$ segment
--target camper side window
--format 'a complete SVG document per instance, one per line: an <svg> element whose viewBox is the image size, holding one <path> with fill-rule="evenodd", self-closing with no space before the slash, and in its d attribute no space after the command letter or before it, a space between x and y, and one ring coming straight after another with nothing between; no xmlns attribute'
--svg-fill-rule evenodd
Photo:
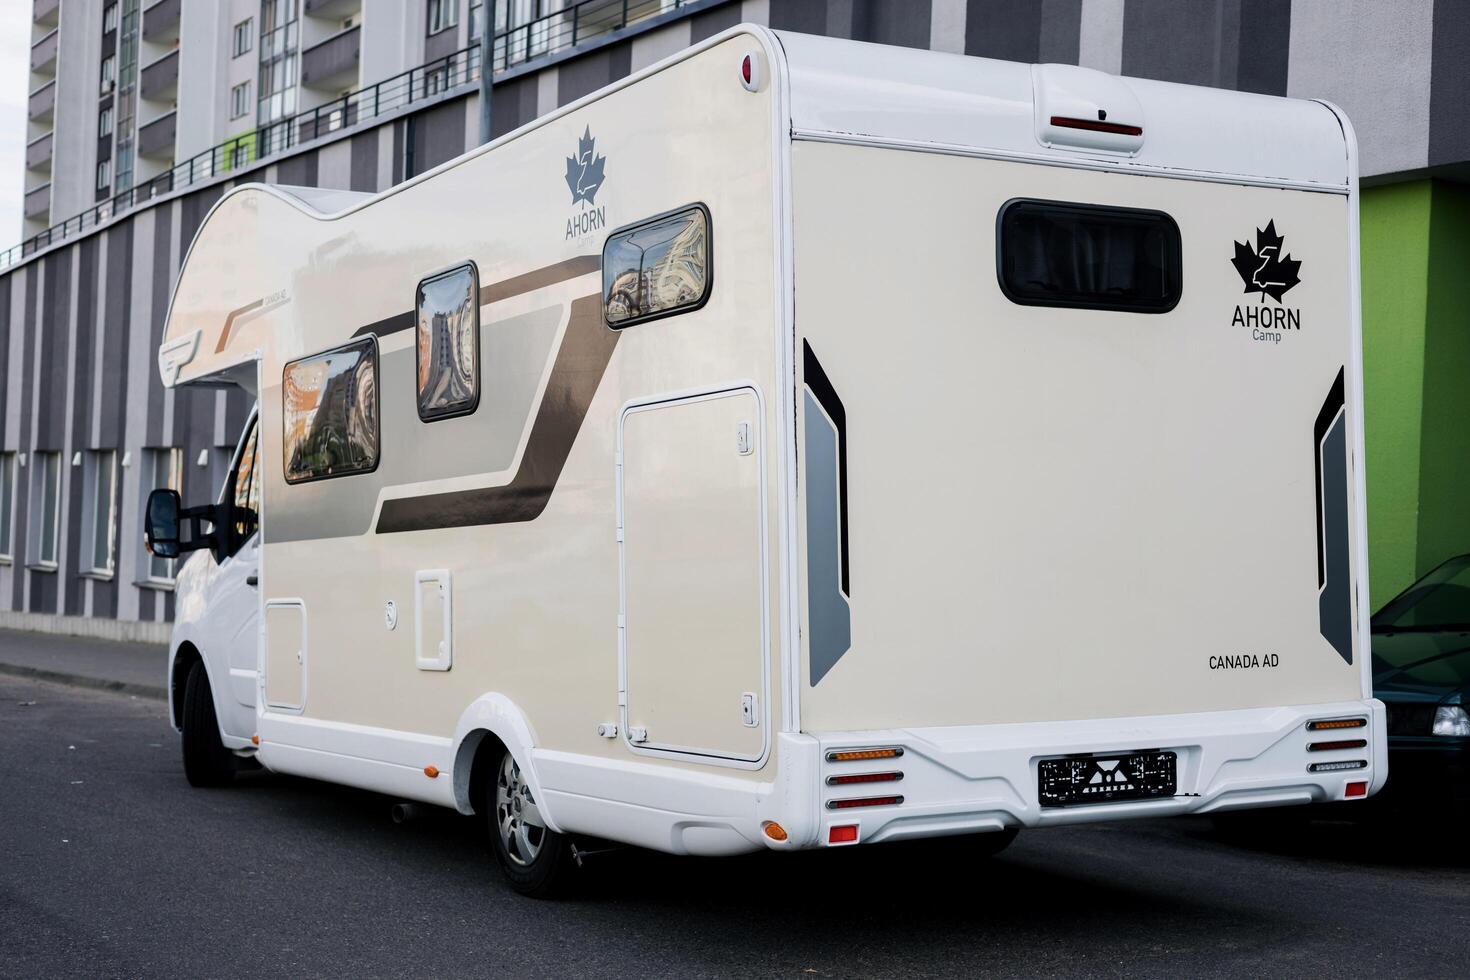
<svg viewBox="0 0 1470 980"><path fill-rule="evenodd" d="M472 413L477 406L479 398L479 294L477 270L472 263L429 278L418 284L416 305L418 414L425 421Z"/></svg>
<svg viewBox="0 0 1470 980"><path fill-rule="evenodd" d="M377 364L377 340L371 336L344 346L286 364L283 374L284 475L288 484L373 471L379 458L379 402L376 384Z"/></svg>
<svg viewBox="0 0 1470 980"><path fill-rule="evenodd" d="M1001 289L1013 302L1024 305L1054 306L1160 314L1173 309L1180 297L1182 278L1182 250L1178 226L1168 214L1156 211L1037 200L1011 200L1002 207L998 221L997 268Z"/></svg>
<svg viewBox="0 0 1470 980"><path fill-rule="evenodd" d="M639 322L698 309L709 299L712 275L709 210L698 204L652 218L634 227L618 231L608 238L603 251L603 287L606 323L617 329Z"/></svg>

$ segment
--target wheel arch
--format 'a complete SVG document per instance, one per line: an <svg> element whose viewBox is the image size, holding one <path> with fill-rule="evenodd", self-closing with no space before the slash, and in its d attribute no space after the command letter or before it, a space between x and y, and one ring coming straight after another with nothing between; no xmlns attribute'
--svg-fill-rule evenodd
<svg viewBox="0 0 1470 980"><path fill-rule="evenodd" d="M195 662L204 663L207 677L210 669L201 652L191 641L185 640L176 647L171 656L168 673L169 682L168 687L169 717L176 732L182 732L184 692L190 670ZM211 694L213 694L214 685L211 678Z"/></svg>
<svg viewBox="0 0 1470 980"><path fill-rule="evenodd" d="M505 695L493 691L477 698L463 713L456 727L454 740L453 789L455 805L459 812L470 816L477 811L476 803L488 765L504 751L509 751L518 763L550 829L561 831L554 814L549 810L533 757L536 741L533 729L522 711Z"/></svg>

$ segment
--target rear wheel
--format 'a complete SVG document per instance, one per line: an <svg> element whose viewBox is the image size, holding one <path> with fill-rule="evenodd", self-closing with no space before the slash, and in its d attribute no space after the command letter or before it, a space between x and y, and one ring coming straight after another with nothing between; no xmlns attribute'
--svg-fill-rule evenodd
<svg viewBox="0 0 1470 980"><path fill-rule="evenodd" d="M547 827L518 763L507 750L495 767L493 781L487 780L484 810L487 816L490 844L498 865L514 889L524 895L539 898L551 897L566 890L576 869L570 838Z"/></svg>
<svg viewBox="0 0 1470 980"><path fill-rule="evenodd" d="M225 785L232 781L236 770L234 757L222 743L209 680L202 661L197 661L190 667L185 686L182 719L182 746L185 775L191 785L197 787L215 787Z"/></svg>

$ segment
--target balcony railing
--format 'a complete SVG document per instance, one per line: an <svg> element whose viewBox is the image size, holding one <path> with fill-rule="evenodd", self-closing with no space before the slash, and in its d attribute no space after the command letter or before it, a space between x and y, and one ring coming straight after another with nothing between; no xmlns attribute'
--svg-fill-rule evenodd
<svg viewBox="0 0 1470 980"><path fill-rule="evenodd" d="M333 101L241 135L174 165L171 169L57 224L0 253L0 269L13 264L44 248L106 222L155 197L238 170L246 169L306 142L479 81L481 56L477 43L375 84L349 93ZM586 0L496 35L493 63L497 73L599 38L663 14L711 4L711 0Z"/></svg>
<svg viewBox="0 0 1470 980"><path fill-rule="evenodd" d="M151 43L166 43L178 36L181 14L182 0L159 0L143 10L142 38Z"/></svg>
<svg viewBox="0 0 1470 980"><path fill-rule="evenodd" d="M59 41L59 32L56 28L35 42L31 49L31 71L36 72L50 72L54 67Z"/></svg>
<svg viewBox="0 0 1470 980"><path fill-rule="evenodd" d="M32 16L33 22L45 26L55 26L58 22L60 0L34 0Z"/></svg>
<svg viewBox="0 0 1470 980"><path fill-rule="evenodd" d="M49 132L28 143L26 149L26 169L34 169L49 168L52 157L53 134Z"/></svg>
<svg viewBox="0 0 1470 980"><path fill-rule="evenodd" d="M35 218L45 214L49 211L50 201L50 183L48 182L26 191L24 199L24 214L27 219Z"/></svg>
<svg viewBox="0 0 1470 980"><path fill-rule="evenodd" d="M138 155L146 158L172 157L176 140L176 112L170 112L140 127L138 133Z"/></svg>
<svg viewBox="0 0 1470 980"><path fill-rule="evenodd" d="M340 90L344 84L357 80L360 61L361 29L354 27L337 34L305 50L301 57L301 84L306 87L335 89Z"/></svg>
<svg viewBox="0 0 1470 980"><path fill-rule="evenodd" d="M176 96L179 71L179 50L175 49L144 67L140 74L140 94L145 99L157 101L171 100Z"/></svg>
<svg viewBox="0 0 1470 980"><path fill-rule="evenodd" d="M30 93L28 100L28 118L34 122L44 122L51 119L54 109L56 97L56 83L53 79Z"/></svg>

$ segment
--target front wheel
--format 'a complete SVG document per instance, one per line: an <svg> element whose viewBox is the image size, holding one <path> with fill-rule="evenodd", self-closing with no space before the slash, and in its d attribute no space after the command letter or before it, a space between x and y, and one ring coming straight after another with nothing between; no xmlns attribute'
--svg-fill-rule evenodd
<svg viewBox="0 0 1470 980"><path fill-rule="evenodd" d="M193 787L214 787L226 785L233 780L236 769L234 757L222 742L210 685L203 662L196 660L191 666L186 680L182 716L182 749L184 769L187 780Z"/></svg>
<svg viewBox="0 0 1470 980"><path fill-rule="evenodd" d="M487 814L490 843L497 862L512 887L519 893L536 898L550 897L565 891L576 868L570 839L548 827L518 764L510 752L506 750L495 769L495 779L487 785L484 810Z"/></svg>

